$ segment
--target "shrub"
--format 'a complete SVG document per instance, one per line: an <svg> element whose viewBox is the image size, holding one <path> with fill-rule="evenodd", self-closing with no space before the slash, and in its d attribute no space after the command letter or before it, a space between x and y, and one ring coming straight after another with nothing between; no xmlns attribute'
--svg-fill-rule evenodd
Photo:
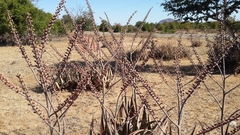
<svg viewBox="0 0 240 135"><path fill-rule="evenodd" d="M13 41L13 37L11 35L7 34L2 34L4 35L0 35L0 46L9 46L10 44L12 47L15 43Z"/></svg>
<svg viewBox="0 0 240 135"><path fill-rule="evenodd" d="M120 33L120 39L117 39L110 25L106 25L108 31L114 41L112 44L107 41L105 35L101 36L95 23L93 12L88 1L86 1L88 6L94 30L94 37L92 41L87 39L82 30L84 22L84 19L78 24L74 24L74 32L70 37L68 34L68 45L64 54L59 53L56 49L53 49L61 59L61 63L57 66L56 73L53 74L47 70L47 65L45 59L47 39L59 13L66 2L62 0L43 34L40 45L36 44L36 35L32 26L32 21L30 15L27 18L29 30L28 34L32 48L33 58L29 56L18 35L10 13L8 10L8 18L12 33L14 37L14 41L18 46L22 55L33 74L39 87L43 92L44 100L38 101L39 95L35 96L31 96L32 92L29 92L26 83L20 74L17 75L20 84L20 88L13 84L2 74L0 74L0 80L7 86L18 94L24 96L33 111L47 126L50 134L57 134L62 135L66 134L66 124L65 119L69 110L73 105L77 99L81 98L81 94L89 88L101 108L100 128L99 134L143 134L147 133L170 134L194 134L196 130L199 132L195 134L204 134L216 131L217 134L233 134L239 131L239 127L229 128L229 123L233 123L238 122L240 117L239 104L232 99L238 99L240 83L233 84L230 77L225 74L225 68L220 69L220 81L217 80L212 72L213 69L220 66L220 62L226 57L236 40L228 40L225 38L216 44L219 48L219 52L215 53L215 51L210 55L213 60L209 63L204 63L196 50L193 51L197 60L189 56L186 47L180 42L174 46L169 44L167 45L156 46L152 40L152 33L148 33L145 40L138 44L139 51L129 53L134 55L135 62L129 61L126 57L126 52L124 52L123 43L126 33ZM55 84L61 76L68 79L67 75L72 75L76 73L76 79L72 80L78 80L74 85L68 97L58 98L60 93L56 89ZM140 71L136 65L136 61L141 58L143 52L146 52L149 46L151 46L151 50L148 56L142 63L140 68L144 69L151 58L152 65L155 69L158 78L152 82L143 74ZM182 77L181 62L181 57L187 57L191 64L190 66L195 72L194 76L190 76L187 78ZM74 64L70 62L70 57L73 50L76 51L84 64ZM168 68L161 63L161 59L169 60L174 58L174 64L170 67L174 68L174 73L170 73ZM149 10L133 37L132 42L135 42L151 10ZM113 95L116 99L115 110L109 109L114 105L107 103L109 95ZM193 117L183 115L199 111L196 107L202 108L205 105L201 114ZM91 124L90 134L98 134L94 128L94 119ZM204 123L198 120L202 116L212 123ZM213 110L215 114L219 114L219 118L212 118ZM222 38L227 36L222 32L226 29L220 29ZM97 48L100 44L104 44L106 49ZM72 71L68 71L68 66L74 67ZM214 86L208 84L209 80L213 82ZM160 87L155 87L156 83L161 83ZM116 83L120 83L118 87L113 87ZM188 125L183 124L188 123L190 118L192 122ZM128 25L134 13L127 23ZM112 94L117 91L118 95ZM191 110L185 107L190 106ZM104 50L109 54L107 56ZM226 66L223 62L222 66ZM129 100L129 95L132 95ZM199 103L199 100L204 102ZM231 98L226 97L231 96Z"/></svg>
<svg viewBox="0 0 240 135"><path fill-rule="evenodd" d="M209 56L208 62L211 63L216 60L216 56L217 57L222 53L223 49L228 48L230 48L229 52L224 59L224 63L221 61L219 65L221 67L217 67L216 66L215 71L219 71L219 68L223 68L224 67L228 74L229 73L233 73L235 69L236 66L237 68L238 63L235 58L235 54L233 53L236 49L237 51L237 44L233 43L235 42L229 38L225 37L227 38L222 39L221 35L217 35L216 37L215 35L214 41L211 43L210 44L209 48L210 48L208 52L208 58ZM223 44L224 41L224 46Z"/></svg>
<svg viewBox="0 0 240 135"><path fill-rule="evenodd" d="M127 59L130 61L144 60L148 58L146 57L150 54L147 54L150 52L146 51L145 51L141 53L139 49L138 49L134 51L133 52L129 51L126 52Z"/></svg>
<svg viewBox="0 0 240 135"><path fill-rule="evenodd" d="M192 40L191 46L194 47L198 47L202 46L202 42L199 40L194 40L193 42Z"/></svg>
<svg viewBox="0 0 240 135"><path fill-rule="evenodd" d="M175 58L176 53L178 49L179 48L170 44L165 44L167 45L161 45L153 48L154 55L153 58L160 60L160 59L168 61L170 60L174 60ZM181 58L187 57L187 56L186 52L181 52L180 57Z"/></svg>

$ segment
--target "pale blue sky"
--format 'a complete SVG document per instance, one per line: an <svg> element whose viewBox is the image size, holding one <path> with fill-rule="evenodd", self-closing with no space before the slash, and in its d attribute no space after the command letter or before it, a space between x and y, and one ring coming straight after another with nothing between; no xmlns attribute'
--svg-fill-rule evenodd
<svg viewBox="0 0 240 135"><path fill-rule="evenodd" d="M112 25L115 23L121 23L122 25L126 24L127 21L134 11L138 11L137 12L132 19L130 23L134 25L138 21L144 20L143 19L150 8L153 7L152 11L151 12L148 17L147 22L154 22L152 23L158 22L163 19L169 18L173 18L173 16L168 14L170 13L168 12L164 12L164 8L159 5L166 0L89 0L89 2L91 6L94 13L95 19L98 26L101 22L100 17L104 19L106 18L104 14L104 12L106 12L109 18ZM60 0L39 0L36 4L37 7L47 12L54 13L57 7ZM66 6L69 10L70 11L73 9L81 9L88 10L87 8L86 1L84 0L66 0ZM240 20L240 13L236 14L234 14L237 20ZM65 14L65 12L61 12L61 15Z"/></svg>
<svg viewBox="0 0 240 135"><path fill-rule="evenodd" d="M100 17L104 19L106 19L104 12L106 12L111 23L112 24L117 23L121 23L122 25L126 24L127 21L134 11L138 11L137 12L132 19L131 24L135 25L136 22L139 21L143 20L148 11L152 6L153 8L151 12L148 17L147 22L154 22L152 23L158 22L163 19L170 18L174 18L170 15L169 17L167 12L164 12L164 9L159 4L165 0L89 0L90 5L91 3L92 10L93 10L96 22L99 25L101 22ZM35 4L38 8L42 9L47 12L54 13L60 0L39 0L39 2ZM87 6L85 0L66 0L66 6L71 12L71 9L80 7L88 11ZM65 15L65 12L60 13Z"/></svg>

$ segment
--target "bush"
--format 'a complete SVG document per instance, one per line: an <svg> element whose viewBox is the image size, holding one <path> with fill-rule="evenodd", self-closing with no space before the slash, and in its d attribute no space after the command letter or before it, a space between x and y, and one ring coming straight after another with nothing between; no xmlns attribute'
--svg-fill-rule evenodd
<svg viewBox="0 0 240 135"><path fill-rule="evenodd" d="M132 25L129 25L127 31L129 33L136 32L137 30L138 29L134 26Z"/></svg>
<svg viewBox="0 0 240 135"><path fill-rule="evenodd" d="M161 59L167 61L175 59L175 55L177 50L178 50L178 47L174 46L170 44L166 44L168 45L162 45L155 47L153 53L154 51L154 56L152 56L156 59ZM187 56L188 55L184 52L180 52L181 54L180 53L180 58L183 58Z"/></svg>
<svg viewBox="0 0 240 135"><path fill-rule="evenodd" d="M80 22L75 28L72 36L68 36L68 45L66 51L62 54L57 51L57 49L53 49L58 55L61 61L56 70L56 74L52 74L47 68L46 58L44 54L48 53L45 47L48 38L58 15L64 5L65 1L61 0L54 16L50 21L47 28L43 33L43 37L40 45L35 44L36 37L31 24L32 20L28 17L29 36L33 41L31 45L32 50L25 49L14 26L14 23L10 12L8 12L8 19L15 42L19 47L20 51L39 87L44 92L40 95L32 96L33 93L28 91L27 84L32 83L29 79L25 82L20 74L17 75L20 86L12 84L4 75L0 73L0 80L7 86L15 92L25 98L33 112L46 124L51 135L56 134L63 135L68 133L66 128L73 130L68 124L66 117L69 117L68 112L75 104L81 108L85 103L79 102L76 104L77 99L82 98L82 94L89 87L95 100L100 104L94 108L98 107L101 114L98 118L100 127L100 133L94 130L95 121L93 117L89 134L178 134L203 134L213 132L213 134L233 134L240 130L238 126L234 129L228 128L230 122L234 123L239 122L240 114L239 101L234 99L239 99L239 81L232 83L231 78L225 75L223 69L219 78L212 74L212 69L219 66L220 61L227 55L234 42L227 39L223 42L217 38L213 48L213 52L209 54L212 59L211 63L203 63L197 52L193 51L196 58L187 57L190 62L190 67L195 71L194 76L186 77L182 76L182 67L180 58L186 57L188 53L180 41L176 46L169 44L159 46L155 46L152 40L152 33L148 33L148 35L142 44L137 44L139 49L134 52L127 53L127 58L131 57L136 61L142 57L147 50L146 49L152 44L150 56L154 59L150 62L156 71L156 78L146 76L137 69L136 63L132 63L121 57L124 52L123 43L126 34L122 32L122 38L112 43L107 42L107 37L101 37L98 30L93 17L91 17L94 30L93 43L87 40L81 29L83 26L84 22ZM70 83L71 93L67 96L61 95L54 86L60 77L67 82L71 79L76 82ZM83 64L71 64L70 59L73 50L79 54L78 56ZM98 44L105 43L106 49L95 51L89 47ZM77 117L85 121L88 117L84 116L73 108L76 113L71 113L74 119ZM175 59L174 64L170 67L166 67L160 59L167 60ZM111 29L109 24L107 27L113 39L118 38ZM146 64L149 58L141 64L141 68L147 68ZM88 2L86 0L91 16L94 15ZM136 42L139 30L131 42ZM111 95L114 99L113 104L108 102ZM169 72L169 68L174 68L174 73ZM210 115L214 113L218 116L214 118ZM82 127L79 127L75 133L81 131ZM194 63L196 61L202 65L198 66ZM73 66L73 70L68 70L69 66ZM15 104L11 108L16 109ZM12 100L12 97L7 97L8 99ZM81 41L77 45L76 41ZM30 51L31 55L27 55ZM203 120L207 120L206 124ZM116 87L111 87L117 84ZM224 37L227 35L220 35ZM111 84L107 86L106 83ZM77 123L84 124L77 121Z"/></svg>
<svg viewBox="0 0 240 135"><path fill-rule="evenodd" d="M128 60L130 61L145 60L147 58L148 54L148 53L149 52L145 51L141 53L140 54L140 50L136 50L132 52L131 51L127 51L126 54Z"/></svg>
<svg viewBox="0 0 240 135"><path fill-rule="evenodd" d="M222 60L219 65L220 65L221 69L223 66L227 72L228 73L233 73L235 69L235 68L238 64L235 58L235 54L233 53L236 49L237 51L237 46L234 46L234 42L229 38L226 37L224 40L224 41L221 40L221 35L220 37L219 35L214 38L214 42L211 43L209 47L210 47L209 51L208 52L208 62L211 63L214 61L216 61L216 58L222 53L223 49L225 49L230 48L229 52L224 59L225 59L225 64L224 66ZM215 71L217 71L219 70L217 66L215 69ZM223 42L225 42L224 46L223 44L222 41Z"/></svg>
<svg viewBox="0 0 240 135"><path fill-rule="evenodd" d="M202 46L202 42L198 40L194 40L193 42L192 40L191 46L194 47L198 47Z"/></svg>
<svg viewBox="0 0 240 135"><path fill-rule="evenodd" d="M115 24L114 28L114 32L121 32L122 28L123 27L119 24Z"/></svg>
<svg viewBox="0 0 240 135"><path fill-rule="evenodd" d="M46 25L50 19L51 19L52 15L51 13L47 13L40 9L34 6L30 0L3 0L1 1L0 2L0 23L1 21L0 28L0 35L10 34L7 17L7 10L11 11L12 14L14 14L13 21L17 31L21 39L23 39L22 43L26 44L28 43L27 34L28 31L27 26L27 20L26 18L28 13L31 14L31 19L33 20L32 24L34 28L35 33L38 37L43 35L42 31L48 26ZM54 27L51 32L51 34L63 34L64 32L62 25L60 20L56 20L58 21L54 24ZM13 43L6 41L9 40L4 38L6 37L0 37L0 46L9 45L14 45ZM13 38L12 36L11 39Z"/></svg>
<svg viewBox="0 0 240 135"><path fill-rule="evenodd" d="M11 45L12 47L15 43L13 41L13 36L8 34L2 34L4 35L0 35L0 46L6 46Z"/></svg>

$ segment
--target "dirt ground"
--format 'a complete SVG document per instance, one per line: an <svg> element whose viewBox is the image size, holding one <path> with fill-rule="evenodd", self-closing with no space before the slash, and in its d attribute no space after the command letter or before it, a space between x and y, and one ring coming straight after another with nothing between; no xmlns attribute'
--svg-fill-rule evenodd
<svg viewBox="0 0 240 135"><path fill-rule="evenodd" d="M31 108L23 97L7 87L1 82L0 83L0 135L20 135L41 134L43 135L48 134L48 128L35 113L34 114ZM66 134L70 135L89 134L90 125L92 118L95 118L96 128L98 131L100 121L101 109L97 100L90 91L82 93L73 106L66 115L66 121L67 125L66 130ZM198 121L202 122L203 125L208 125L213 124L219 120L220 114L219 108L214 100L203 86L191 96L191 98L187 104L183 120L183 134L189 134L195 124L198 124L197 129L200 128ZM40 102L44 102L44 97L42 93L37 93L32 91L36 86L37 84L32 74L25 61L22 57L18 47L0 47L0 72L14 84L19 85L16 75L17 73L21 73L28 87L33 98L37 98ZM149 84L154 85L154 90L167 105L176 107L176 96L172 90L164 83L156 72L150 72L146 71L141 73L141 76L148 80ZM225 114L228 116L235 110L240 109L240 89L239 87L234 91L228 95L226 101L226 110ZM185 83L194 77L190 72L192 69L188 60L184 58L181 61L183 71L183 75L182 79ZM120 86L118 83L113 89L106 99L110 109L115 107L115 105L117 96L120 90ZM216 97L219 101L221 98L221 90L213 80L208 78L206 82L209 89ZM52 44L62 53L66 50L67 42L67 38L59 38L51 41L50 44ZM45 62L48 66L59 62L51 48L47 45L47 52L45 58ZM166 38L156 37L155 42L160 45L163 44L177 44L177 37L170 37ZM227 89L232 89L235 85L240 83L240 75L236 76L230 76L226 84ZM201 58L206 62L207 55L206 54L207 48L203 39L203 45L196 48ZM72 53L71 60L79 60L80 56L75 52ZM173 61L163 62L169 69L173 68ZM213 77L216 81L221 82L221 76L217 74L213 75ZM30 46L26 46L26 50L31 58L32 59ZM171 75L166 77L171 85L175 83L169 78L175 76ZM128 46L131 42L131 38L127 38L124 45ZM70 94L67 92L61 92L62 97L66 97ZM182 43L189 47L189 40L186 39ZM218 130L210 134L219 134L219 130ZM149 65L153 64L150 61ZM239 120L237 123L240 124ZM149 66L150 68L154 67Z"/></svg>

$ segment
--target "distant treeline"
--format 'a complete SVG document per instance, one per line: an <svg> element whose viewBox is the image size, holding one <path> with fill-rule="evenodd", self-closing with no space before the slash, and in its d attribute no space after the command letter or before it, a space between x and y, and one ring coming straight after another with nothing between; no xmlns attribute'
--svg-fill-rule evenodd
<svg viewBox="0 0 240 135"><path fill-rule="evenodd" d="M185 31L192 30L216 30L220 27L220 23L215 21L209 22L179 22L175 21L177 22L166 22L161 24L157 24L151 23L146 22L143 26L141 30L144 31L149 31L147 32L153 31L157 31L163 33L174 33L179 30L187 30ZM139 26L141 26L142 21L138 21L135 25L135 26L132 25L128 26L128 31L126 32L135 32ZM123 28L124 27L119 24L116 24L112 26L114 32L121 32L121 31ZM236 30L239 30L240 28L240 21L233 21L232 24ZM100 26L100 30L102 30L101 28L101 24Z"/></svg>
<svg viewBox="0 0 240 135"><path fill-rule="evenodd" d="M46 29L49 22L52 16L52 14L44 12L42 9L38 9L32 2L31 0L1 0L0 3L0 46L7 45L12 42L12 38L10 33L9 24L6 11L10 10L17 30L22 40L27 42L27 28L28 26L26 18L26 13L30 13L32 18L35 31L36 35L40 37L42 36L44 29ZM219 22L206 22L202 23L198 22L179 22L167 22L160 24L151 23L145 22L140 30L149 32L152 31L164 33L173 33L179 30L193 30L197 29L202 30L206 29L210 29L217 30L220 26ZM88 12L84 12L80 15L71 17L67 15L63 15L62 18L56 20L55 24L51 30L51 34L56 35L61 35L66 33L66 30L70 32L74 29L72 23L73 19L77 23L84 18L85 22L83 26L83 30L88 31L92 31L93 29L91 21L91 17ZM107 21L103 20L101 24L98 27L100 31L107 31L111 27L114 32L119 32L123 31L125 27L118 23L113 24L115 25L110 25ZM129 25L126 32L134 32L142 25L142 21L138 21L135 25ZM240 29L240 21L234 21L234 19L229 19L229 23L231 23L236 29Z"/></svg>

